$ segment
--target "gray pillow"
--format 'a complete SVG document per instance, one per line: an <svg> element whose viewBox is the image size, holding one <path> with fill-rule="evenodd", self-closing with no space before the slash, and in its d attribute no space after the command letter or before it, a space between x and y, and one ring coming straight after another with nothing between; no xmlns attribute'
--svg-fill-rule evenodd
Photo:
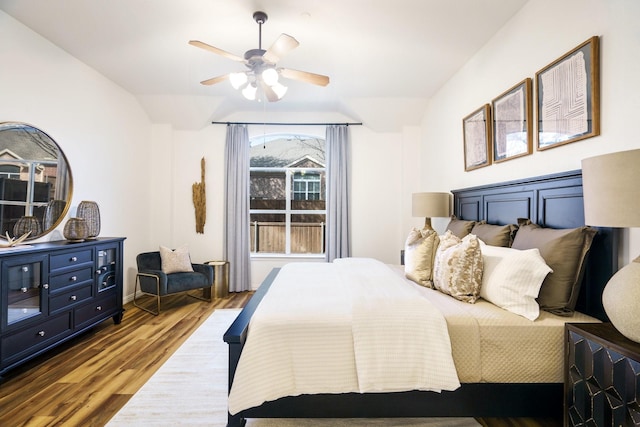
<svg viewBox="0 0 640 427"><path fill-rule="evenodd" d="M477 236L482 241L488 245L506 247L511 247L513 240L513 236L518 227L519 226L513 224L503 225L497 225L487 224L484 220L475 224L470 233Z"/></svg>
<svg viewBox="0 0 640 427"><path fill-rule="evenodd" d="M461 238L465 236L470 233L477 221L473 221L461 220L455 216L451 216L450 222L447 226L446 230L450 230L456 237Z"/></svg>
<svg viewBox="0 0 640 427"><path fill-rule="evenodd" d="M527 219L518 219L519 227L514 239L512 248L519 249L525 249L538 248L541 255L549 267L553 270L544 280L538 298L538 303L542 309L558 314L571 315L575 308L584 272L585 260L597 230L589 227L582 227L570 229L558 229L544 228L532 223Z"/></svg>

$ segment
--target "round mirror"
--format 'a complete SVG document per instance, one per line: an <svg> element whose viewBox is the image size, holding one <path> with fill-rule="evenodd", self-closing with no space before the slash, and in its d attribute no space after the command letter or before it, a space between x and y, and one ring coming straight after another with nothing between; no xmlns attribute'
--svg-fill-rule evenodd
<svg viewBox="0 0 640 427"><path fill-rule="evenodd" d="M72 191L72 178L70 169L64 153L52 138L41 130L25 123L13 122L2 122L0 126L0 237L7 239L19 238L29 232L27 240L35 239L52 231L64 218L70 206Z"/></svg>

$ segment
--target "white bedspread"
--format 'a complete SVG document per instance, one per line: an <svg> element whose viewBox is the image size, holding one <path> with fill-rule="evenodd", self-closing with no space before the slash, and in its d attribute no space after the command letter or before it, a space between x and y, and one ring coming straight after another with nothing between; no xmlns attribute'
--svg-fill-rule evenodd
<svg viewBox="0 0 640 427"><path fill-rule="evenodd" d="M452 356L446 321L434 306L384 264L371 259L349 258L327 263L290 263L281 270L252 317L246 342L240 358L229 397L230 414L282 397L304 394L419 390L454 390L460 386Z"/></svg>

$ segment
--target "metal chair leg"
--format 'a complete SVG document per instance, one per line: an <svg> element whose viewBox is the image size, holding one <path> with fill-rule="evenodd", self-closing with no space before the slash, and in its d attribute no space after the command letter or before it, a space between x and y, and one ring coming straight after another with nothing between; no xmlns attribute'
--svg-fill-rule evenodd
<svg viewBox="0 0 640 427"><path fill-rule="evenodd" d="M142 273L136 273L136 280L134 288L134 297L133 302L134 306L156 316L160 314L160 299L159 278L155 275L148 274ZM137 291L139 283L140 276L151 277L156 280L156 286L157 290L156 295L156 299L157 311L155 312L147 308L137 304ZM146 294L147 293L141 290L141 293Z"/></svg>

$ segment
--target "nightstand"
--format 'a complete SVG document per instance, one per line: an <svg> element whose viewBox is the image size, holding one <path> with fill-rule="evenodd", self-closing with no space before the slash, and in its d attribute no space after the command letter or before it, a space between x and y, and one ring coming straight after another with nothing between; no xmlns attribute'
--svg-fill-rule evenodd
<svg viewBox="0 0 640 427"><path fill-rule="evenodd" d="M611 323L568 323L565 327L565 426L627 426L640 425L640 344L629 340L617 331Z"/></svg>

